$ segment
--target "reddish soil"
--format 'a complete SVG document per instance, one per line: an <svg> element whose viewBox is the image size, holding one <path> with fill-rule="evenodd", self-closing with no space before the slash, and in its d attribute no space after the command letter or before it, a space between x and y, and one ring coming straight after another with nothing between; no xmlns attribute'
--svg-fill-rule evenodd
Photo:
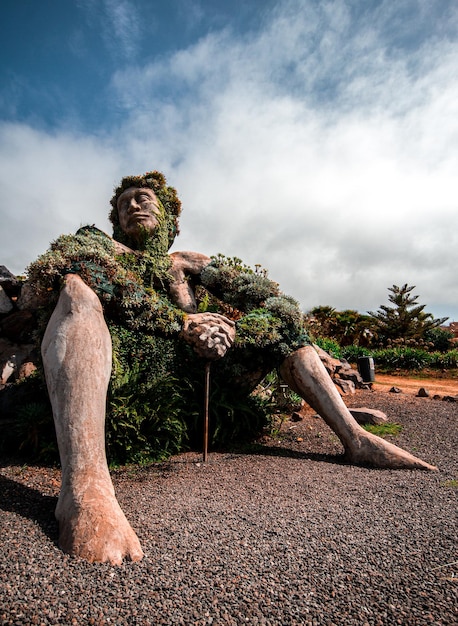
<svg viewBox="0 0 458 626"><path fill-rule="evenodd" d="M419 389L423 387L430 393L430 396L441 395L458 396L458 378L448 378L432 377L416 376L376 374L373 386L374 391L389 391L393 386L401 389L403 393L414 395L418 393Z"/></svg>

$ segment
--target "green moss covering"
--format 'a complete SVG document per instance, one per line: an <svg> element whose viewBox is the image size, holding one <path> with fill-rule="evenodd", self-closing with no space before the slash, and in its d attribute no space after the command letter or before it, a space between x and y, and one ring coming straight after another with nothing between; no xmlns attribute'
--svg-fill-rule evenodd
<svg viewBox="0 0 458 626"><path fill-rule="evenodd" d="M180 337L185 314L170 301L167 294L171 263L167 250L177 231L181 206L174 189L166 186L165 178L156 171L140 177L125 177L113 196L111 215L116 239L131 247L133 243L126 238L119 227L116 206L117 197L130 186L147 186L153 189L160 201L161 214L159 227L152 238L145 238L138 251L117 256L114 241L95 227L83 227L74 235L61 236L28 269L29 280L39 295L47 297L42 317L42 331L57 301L64 276L76 272L97 294L101 301L113 341L113 367L107 405L107 445L109 458L117 463L142 462L163 457L199 442L203 399L204 363ZM200 310L211 309L235 319L237 331L235 344L225 357L212 365L211 423L213 445L224 445L237 439L250 439L261 431L268 418L266 402L250 395L257 383L289 354L309 342L303 326L303 318L297 302L281 293L278 284L269 279L265 270L247 267L238 259L217 255L201 273Z"/></svg>

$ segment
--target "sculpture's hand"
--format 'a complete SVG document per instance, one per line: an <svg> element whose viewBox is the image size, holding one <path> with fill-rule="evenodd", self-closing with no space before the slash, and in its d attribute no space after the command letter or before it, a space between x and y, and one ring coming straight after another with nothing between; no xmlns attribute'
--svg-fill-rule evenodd
<svg viewBox="0 0 458 626"><path fill-rule="evenodd" d="M222 315L214 313L201 313L197 314L191 314L186 317L182 333L184 340L192 346L197 354L202 357L208 359L215 359L223 357L234 342L235 336L235 323Z"/></svg>

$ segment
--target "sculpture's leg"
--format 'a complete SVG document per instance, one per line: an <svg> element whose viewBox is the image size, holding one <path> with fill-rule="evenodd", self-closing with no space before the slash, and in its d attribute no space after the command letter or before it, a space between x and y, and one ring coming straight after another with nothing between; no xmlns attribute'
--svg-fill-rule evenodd
<svg viewBox="0 0 458 626"><path fill-rule="evenodd" d="M111 370L111 340L98 298L78 275L68 275L57 305L49 322L42 344L42 353L46 379L53 412L62 468L62 486L56 510L59 527L59 544L64 551L84 558L91 562L96 561L118 564L126 557L139 561L143 555L138 539L117 502L106 462L104 429L106 396Z"/></svg>
<svg viewBox="0 0 458 626"><path fill-rule="evenodd" d="M288 356L280 368L281 374L286 383L308 403L313 407L338 436L344 446L346 458L352 463L367 465L383 468L402 468L435 470L435 467L424 462L398 447L366 431L358 425L347 408L316 352L312 346L306 346Z"/></svg>

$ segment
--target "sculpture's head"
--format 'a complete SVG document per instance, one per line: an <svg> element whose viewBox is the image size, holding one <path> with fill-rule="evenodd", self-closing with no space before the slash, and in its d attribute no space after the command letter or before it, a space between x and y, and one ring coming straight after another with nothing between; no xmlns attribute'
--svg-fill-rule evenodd
<svg viewBox="0 0 458 626"><path fill-rule="evenodd" d="M120 184L115 190L111 202L112 207L109 217L113 225L113 235L116 240L129 246L136 248L154 235L158 237L160 230L167 236L169 248L179 232L179 216L181 212L181 203L174 188L167 186L165 177L160 172L154 171L137 176L128 176L123 178Z"/></svg>

